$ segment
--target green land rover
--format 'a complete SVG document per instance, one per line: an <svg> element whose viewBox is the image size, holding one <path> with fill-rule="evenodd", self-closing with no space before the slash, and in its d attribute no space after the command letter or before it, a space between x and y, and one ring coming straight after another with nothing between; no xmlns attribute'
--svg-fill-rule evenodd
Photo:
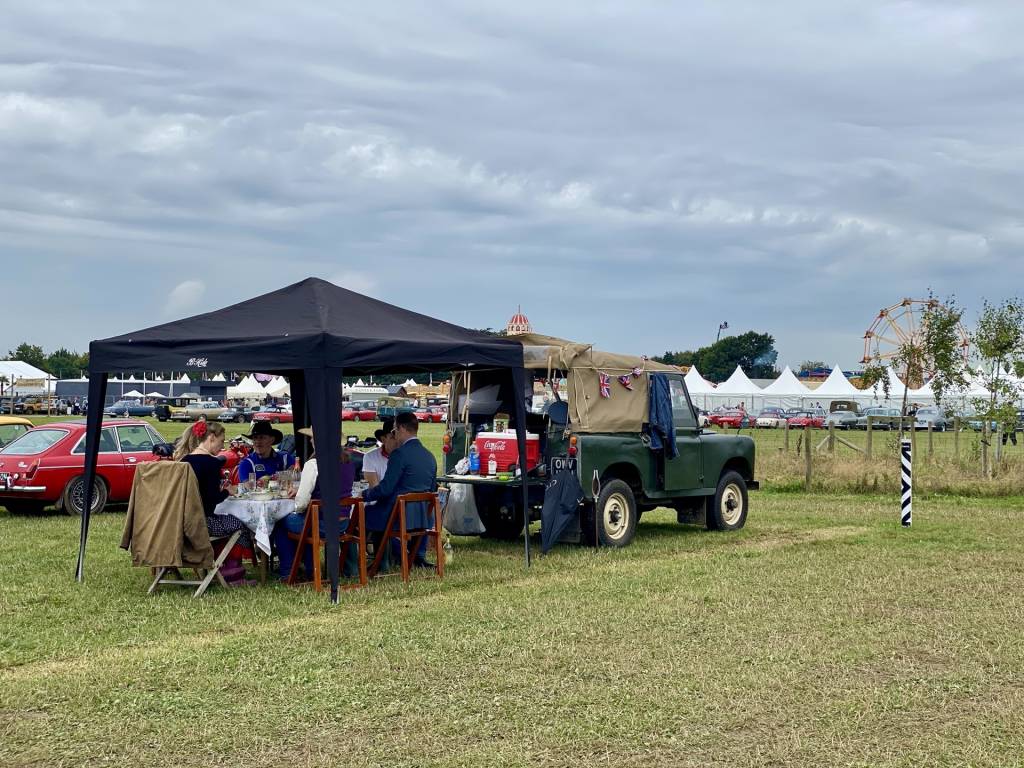
<svg viewBox="0 0 1024 768"><path fill-rule="evenodd" d="M540 519L546 478L557 468L569 468L578 475L585 500L580 504L578 526L569 530L562 540L581 541L623 548L633 540L642 512L659 507L675 508L680 523L703 523L712 530L734 530L744 526L748 509L748 490L756 488L754 443L750 438L701 430L680 369L643 358L600 352L587 345L535 334L513 337L522 342L530 392L520 394L527 402L545 400L540 411L527 414L526 431L539 442L536 463L529 468L529 520ZM456 464L470 452L478 434L491 428L515 397L498 372L480 371L456 373L451 389L444 469L449 478L456 472ZM489 537L510 539L521 535L525 517L520 486L492 475L472 481L476 506ZM664 436L666 419L674 429L676 456L658 436ZM550 397L536 398L532 387L547 384ZM487 474L487 456L483 456L480 471ZM651 398L660 401L653 412Z"/></svg>

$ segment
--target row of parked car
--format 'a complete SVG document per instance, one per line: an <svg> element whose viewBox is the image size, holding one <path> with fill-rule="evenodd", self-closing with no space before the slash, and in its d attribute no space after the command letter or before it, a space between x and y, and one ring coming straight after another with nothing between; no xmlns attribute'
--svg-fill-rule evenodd
<svg viewBox="0 0 1024 768"><path fill-rule="evenodd" d="M66 414L68 408L75 408L74 403L65 399L41 396L23 396L12 399L5 397L0 401L0 414L14 414L37 415L49 413Z"/></svg>
<svg viewBox="0 0 1024 768"><path fill-rule="evenodd" d="M827 412L822 408L803 409L765 408L755 416L742 409L725 409L707 414L707 420L712 425L733 429L750 428L804 428L826 428L833 426L837 429L849 430L854 429L867 430L869 416L873 429L886 430L899 429L901 409L889 407L870 407L862 410L854 404L844 403L844 407ZM954 416L936 405L916 409L903 420L904 428L910 428L911 418L914 430L928 430L943 432L954 427ZM976 431L982 431L983 421L969 416L961 418L967 426ZM1018 411L1017 431L1024 431L1024 409ZM993 422L989 427L994 430L996 426Z"/></svg>

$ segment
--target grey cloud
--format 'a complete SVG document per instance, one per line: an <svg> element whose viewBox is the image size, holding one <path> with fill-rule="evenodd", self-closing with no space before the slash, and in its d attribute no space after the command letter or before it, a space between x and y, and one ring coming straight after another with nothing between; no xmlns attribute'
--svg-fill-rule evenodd
<svg viewBox="0 0 1024 768"><path fill-rule="evenodd" d="M497 8L468 3L345 8L313 4L175 5L123 2L95 5L40 2L9 12L0 39L0 253L15 281L63 272L76 280L53 288L62 314L3 331L8 347L23 339L82 347L91 339L145 325L173 287L189 279L207 284L198 312L310 275L342 276L412 308L472 326L500 325L518 302L542 330L647 353L707 343L719 321L774 333L785 363L815 356L852 365L860 355L860 335L878 308L908 295L957 293L968 306L1013 291L1023 274L1018 194L1022 181L1022 8L1017 4L752 2L641 7L613 3L526 4ZM14 298L19 316L35 315L28 295ZM117 288L117 309L95 298Z"/></svg>

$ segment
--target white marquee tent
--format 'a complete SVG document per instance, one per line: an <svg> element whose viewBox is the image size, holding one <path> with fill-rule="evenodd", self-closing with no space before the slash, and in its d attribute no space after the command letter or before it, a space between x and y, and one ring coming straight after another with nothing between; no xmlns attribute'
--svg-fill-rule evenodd
<svg viewBox="0 0 1024 768"><path fill-rule="evenodd" d="M226 396L230 399L258 400L265 397L265 391L261 384L250 374L237 383L235 387L227 387Z"/></svg>
<svg viewBox="0 0 1024 768"><path fill-rule="evenodd" d="M813 393L794 375L789 366L786 366L780 375L770 384L761 391L765 406L772 406L790 408L801 407L804 399Z"/></svg>
<svg viewBox="0 0 1024 768"><path fill-rule="evenodd" d="M707 396L707 401L713 406L723 405L728 406L738 406L741 402L748 411L756 410L761 404L754 398L760 399L763 391L747 377L740 366L737 366L733 373L727 380L716 387L713 394Z"/></svg>

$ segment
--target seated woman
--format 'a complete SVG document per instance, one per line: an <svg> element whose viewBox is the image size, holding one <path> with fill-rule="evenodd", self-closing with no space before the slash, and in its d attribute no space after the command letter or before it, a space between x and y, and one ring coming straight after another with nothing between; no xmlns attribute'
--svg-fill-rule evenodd
<svg viewBox="0 0 1024 768"><path fill-rule="evenodd" d="M243 531L239 541L240 546L252 548L252 541L247 528L241 520L230 515L215 515L214 508L230 494L223 488L222 473L224 462L218 454L224 447L224 426L220 423L200 420L190 426L182 436L172 458L189 464L195 474L204 509L208 531L214 537L229 536L236 531ZM228 558L220 570L229 583L244 583L244 570L240 558Z"/></svg>
<svg viewBox="0 0 1024 768"><path fill-rule="evenodd" d="M311 501L321 499L317 460L314 453L307 461L302 469L300 483L295 497L296 511L279 521L274 529L274 545L279 557L279 578L287 580L292 568L298 543L289 537L288 533L301 533L305 523L305 515ZM340 451L340 498L350 497L355 476L356 466L346 451ZM342 507L339 519L339 533L347 529L349 517L349 507ZM312 552L308 549L303 556L303 565L307 574L312 574ZM346 558L346 576L352 576L351 569L358 569L358 564L351 556ZM319 533L321 537L327 535L324 517L319 518ZM304 428L297 431L309 437L313 444L313 431L309 428Z"/></svg>

